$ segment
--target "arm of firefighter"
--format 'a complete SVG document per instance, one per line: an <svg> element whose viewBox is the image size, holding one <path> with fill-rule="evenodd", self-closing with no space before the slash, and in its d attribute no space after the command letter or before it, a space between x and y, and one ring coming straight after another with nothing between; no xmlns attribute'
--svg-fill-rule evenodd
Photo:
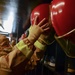
<svg viewBox="0 0 75 75"><path fill-rule="evenodd" d="M13 51L8 54L5 56L0 57L0 75L10 75L8 74L12 75L10 73L13 71L11 70L15 68L15 70L17 66L19 66L19 64L24 62L25 65L27 63L29 59L32 55L35 49L34 50L33 45L31 46L32 45L28 46L29 45L25 44L25 41L28 41L29 42L27 39L25 40L23 42L23 40L19 42L19 43L14 46ZM20 67L20 71L22 68L22 71L24 67ZM19 67L18 69L19 72Z"/></svg>
<svg viewBox="0 0 75 75"><path fill-rule="evenodd" d="M42 42L43 41L37 40L34 44L34 45L36 48L36 49L33 54L29 61L25 67L25 71L28 71L33 69L37 66L38 62L41 62L39 61L43 58L45 50L46 50L47 45Z"/></svg>

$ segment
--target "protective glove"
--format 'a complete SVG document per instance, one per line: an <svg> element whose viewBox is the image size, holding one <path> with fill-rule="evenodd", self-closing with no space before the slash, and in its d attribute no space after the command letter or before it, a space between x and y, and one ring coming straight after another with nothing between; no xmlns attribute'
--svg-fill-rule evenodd
<svg viewBox="0 0 75 75"><path fill-rule="evenodd" d="M52 26L49 30L41 34L37 41L34 43L35 46L41 50L46 50L47 46L48 45L52 44L55 40L54 38L54 34L55 32Z"/></svg>
<svg viewBox="0 0 75 75"><path fill-rule="evenodd" d="M47 19L44 18L41 22L37 24L37 17L36 17L34 22L34 26L33 24L30 30L29 29L29 33L28 37L27 37L32 44L37 40L42 33L46 31L50 28L48 23L43 24L45 23L43 22Z"/></svg>
<svg viewBox="0 0 75 75"><path fill-rule="evenodd" d="M55 39L54 38L55 31L54 31L53 27L49 27L51 28L47 31L49 32L43 32L45 33L41 34L38 40L39 41L40 41L44 44L49 45L53 43Z"/></svg>

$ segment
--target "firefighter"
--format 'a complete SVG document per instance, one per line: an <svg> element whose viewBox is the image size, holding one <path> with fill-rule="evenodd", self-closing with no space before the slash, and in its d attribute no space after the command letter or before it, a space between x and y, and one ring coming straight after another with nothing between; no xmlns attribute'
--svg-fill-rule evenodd
<svg viewBox="0 0 75 75"><path fill-rule="evenodd" d="M56 33L55 38L64 51L67 57L66 61L67 59L67 63L66 66L68 63L67 69L68 75L75 75L75 49L74 51L75 47L75 8L74 10L75 4L74 5L75 1L75 0L53 0L51 4L50 11L51 15L51 19L52 25Z"/></svg>

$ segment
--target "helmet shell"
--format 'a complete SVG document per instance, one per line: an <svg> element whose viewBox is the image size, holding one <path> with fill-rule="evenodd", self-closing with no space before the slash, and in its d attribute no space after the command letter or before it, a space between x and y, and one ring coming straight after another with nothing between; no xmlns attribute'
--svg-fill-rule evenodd
<svg viewBox="0 0 75 75"><path fill-rule="evenodd" d="M37 15L38 15L38 18L37 23L38 23L44 18L46 18L46 22L49 21L49 4L47 3L43 4L41 4L34 8L31 13L30 17L31 25L35 24L34 23L34 20Z"/></svg>
<svg viewBox="0 0 75 75"><path fill-rule="evenodd" d="M52 24L58 36L61 36L69 32L74 29L75 29L75 0L53 0L52 3L50 10L51 12L50 11L51 15L51 18ZM65 37L69 38L75 38L75 34L73 31L72 34L69 34ZM73 39L71 39L71 40L72 40Z"/></svg>

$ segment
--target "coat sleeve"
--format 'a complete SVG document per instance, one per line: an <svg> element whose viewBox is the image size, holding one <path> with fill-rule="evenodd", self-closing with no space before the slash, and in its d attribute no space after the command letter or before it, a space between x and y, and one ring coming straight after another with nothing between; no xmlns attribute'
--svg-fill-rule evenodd
<svg viewBox="0 0 75 75"><path fill-rule="evenodd" d="M20 72L21 74L22 75L22 73L25 68L25 66L34 52L34 49L33 44L31 47L26 44L22 39L21 41L14 46L13 51L12 51L9 53L0 57L0 75L17 75L19 74L16 74Z"/></svg>
<svg viewBox="0 0 75 75"><path fill-rule="evenodd" d="M33 70L37 65L43 57L44 55L44 53L46 49L46 45L42 44L42 42L40 42L37 40L34 44L34 45L36 48L32 56L29 61L25 67L25 71Z"/></svg>

